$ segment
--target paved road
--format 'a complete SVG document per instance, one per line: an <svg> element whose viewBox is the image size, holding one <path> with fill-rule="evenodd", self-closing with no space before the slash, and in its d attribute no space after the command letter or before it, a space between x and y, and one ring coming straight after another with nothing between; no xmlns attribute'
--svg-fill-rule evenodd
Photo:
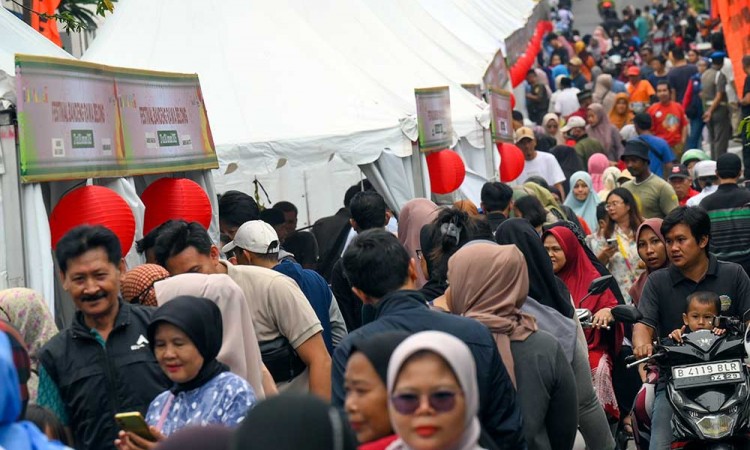
<svg viewBox="0 0 750 450"><path fill-rule="evenodd" d="M594 28L601 22L597 9L597 0L572 0L573 4L573 12L575 19L573 27L581 31L581 35L589 34L593 32ZM632 5L639 8L652 4L652 0L614 0L619 13L626 5Z"/></svg>

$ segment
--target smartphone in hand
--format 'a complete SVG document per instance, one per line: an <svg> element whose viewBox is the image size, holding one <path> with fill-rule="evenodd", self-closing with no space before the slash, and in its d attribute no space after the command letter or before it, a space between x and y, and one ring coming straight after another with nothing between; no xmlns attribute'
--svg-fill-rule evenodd
<svg viewBox="0 0 750 450"><path fill-rule="evenodd" d="M136 411L137 412L131 412L119 413L115 415L115 421L122 430L131 432L145 439L154 442L158 440L154 437L141 413Z"/></svg>

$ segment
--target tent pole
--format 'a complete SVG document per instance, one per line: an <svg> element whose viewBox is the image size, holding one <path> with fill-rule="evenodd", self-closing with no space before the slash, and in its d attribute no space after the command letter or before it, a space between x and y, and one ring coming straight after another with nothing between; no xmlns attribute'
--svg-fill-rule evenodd
<svg viewBox="0 0 750 450"><path fill-rule="evenodd" d="M412 148L411 163L414 182L414 197L427 197L424 187L424 174L422 168L422 155L418 143L412 142Z"/></svg>

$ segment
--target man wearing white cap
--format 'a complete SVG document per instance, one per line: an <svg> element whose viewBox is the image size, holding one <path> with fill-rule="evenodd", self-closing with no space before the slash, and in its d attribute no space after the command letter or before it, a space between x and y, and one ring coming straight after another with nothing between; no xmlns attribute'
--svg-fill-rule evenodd
<svg viewBox="0 0 750 450"><path fill-rule="evenodd" d="M708 160L704 161L699 161L694 167L694 176L697 180L699 185L702 189L699 194L689 199L686 204L688 206L699 206L701 202L704 198L717 191L718 187L718 178L716 174L716 162L712 160Z"/></svg>
<svg viewBox="0 0 750 450"><path fill-rule="evenodd" d="M513 183L515 185L520 185L526 182L531 176L539 176L546 180L550 186L555 186L561 193L564 198L565 194L562 183L567 179L566 178L556 158L551 153L540 152L536 150L536 139L533 130L526 127L522 127L515 131L515 143L522 151L524 155L525 161L524 169L519 176Z"/></svg>
<svg viewBox="0 0 750 450"><path fill-rule="evenodd" d="M576 141L575 148L576 153L579 157L584 167L588 167L588 160L593 154L598 153L606 154L604 147L599 141L588 136L586 132L586 120L577 116L571 116L561 130L564 135Z"/></svg>

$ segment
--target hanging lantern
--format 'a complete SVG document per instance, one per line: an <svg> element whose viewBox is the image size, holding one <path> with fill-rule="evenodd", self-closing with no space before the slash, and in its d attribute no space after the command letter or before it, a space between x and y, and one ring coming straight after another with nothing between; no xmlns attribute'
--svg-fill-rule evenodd
<svg viewBox="0 0 750 450"><path fill-rule="evenodd" d="M510 99L511 109L515 109L516 102L514 94L511 91L510 95Z"/></svg>
<svg viewBox="0 0 750 450"><path fill-rule="evenodd" d="M81 225L100 225L109 229L118 237L123 255L131 249L135 234L135 219L131 209L125 200L113 190L100 186L86 186L74 190L63 197L54 208L50 216L50 225L52 248L55 249L58 242L69 230Z"/></svg>
<svg viewBox="0 0 750 450"><path fill-rule="evenodd" d="M507 143L497 143L497 147L500 154L501 161L499 169L501 181L506 183L515 180L523 171L525 164L525 160L522 150L515 145Z"/></svg>
<svg viewBox="0 0 750 450"><path fill-rule="evenodd" d="M447 194L452 192L459 188L463 182L466 174L465 166L461 158L456 152L447 149L428 154L426 158L427 162L432 193L441 194Z"/></svg>
<svg viewBox="0 0 750 450"><path fill-rule="evenodd" d="M144 235L160 225L171 219L182 219L189 222L198 222L208 230L212 217L212 206L206 193L200 185L191 180L183 178L161 178L148 186L140 197L145 206L145 214L143 231Z"/></svg>

